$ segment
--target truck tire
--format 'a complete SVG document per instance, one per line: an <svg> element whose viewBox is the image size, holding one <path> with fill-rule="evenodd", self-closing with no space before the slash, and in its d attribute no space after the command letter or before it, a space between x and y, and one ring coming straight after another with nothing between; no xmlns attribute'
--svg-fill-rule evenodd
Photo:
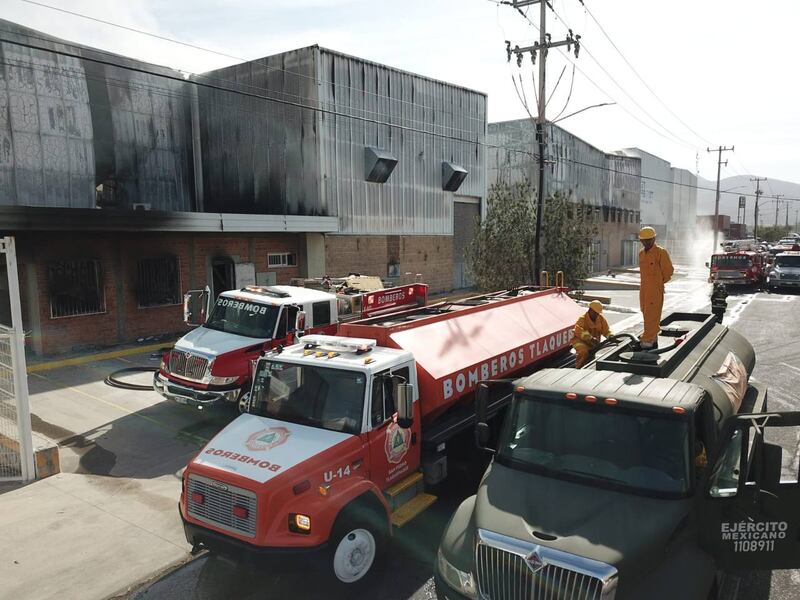
<svg viewBox="0 0 800 600"><path fill-rule="evenodd" d="M343 515L334 526L330 539L330 546L329 563L334 583L341 585L350 585L363 582L376 572L384 546L386 538L385 533L381 527L375 523L375 519L354 517Z"/></svg>

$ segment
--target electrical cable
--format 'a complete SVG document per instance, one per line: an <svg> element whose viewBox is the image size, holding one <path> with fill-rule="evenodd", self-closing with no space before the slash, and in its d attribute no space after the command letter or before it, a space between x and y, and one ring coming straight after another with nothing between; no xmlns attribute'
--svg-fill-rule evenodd
<svg viewBox="0 0 800 600"><path fill-rule="evenodd" d="M417 133L490 148L523 154L538 159L536 154L527 150L445 135L430 131L420 130L399 125L336 112L321 108L261 96L236 90L231 90L200 82L187 81L177 77L155 73L146 70L108 62L97 59L78 56L69 53L0 38L0 43L8 43L68 57L102 63L113 67L137 72L170 80L176 80L182 83L209 88L228 93L243 95L312 111L320 112L367 123L406 130ZM634 174L559 156L558 159L578 165L646 180L667 183L677 186L700 190L715 191L715 188L681 183L649 176ZM93 79L83 71L71 70L76 76L62 75L67 77ZM59 69L63 71L63 67L44 67L30 63L24 68L39 69ZM194 97L188 94L164 92L164 96L187 98ZM158 93L164 89L143 85L139 87ZM749 194L727 191L720 191L723 193L755 197L754 193ZM126 80L116 80L123 82L125 87L137 87ZM788 197L785 201L800 201L800 198ZM98 81L107 81L106 77L94 77ZM11 63L0 61L0 63L20 67Z"/></svg>
<svg viewBox="0 0 800 600"><path fill-rule="evenodd" d="M158 39L208 53L231 59L244 63L252 62L263 66L268 70L308 79L317 84L331 85L339 88L351 90L360 94L373 95L379 98L385 98L417 108L419 103L400 99L391 98L387 96L340 83L319 79L313 76L284 69L267 64L266 58L250 60L230 54L143 30L119 24L81 13L31 0L18 0L25 3L48 9L135 33ZM98 49L78 46L73 44L68 44L74 47L106 54L114 54ZM51 43L60 43L48 38L39 38L45 39ZM478 121L478 117L467 117ZM454 117L454 113L444 113ZM194 74L198 77L203 74ZM430 79L423 76L417 75L426 79ZM17 35L23 35L16 32Z"/></svg>
<svg viewBox="0 0 800 600"><path fill-rule="evenodd" d="M105 378L104 383L112 387L129 390L138 391L153 391L153 385L145 385L129 383L118 379L119 375L148 372L155 373L160 369L151 367L138 366L120 369L111 373Z"/></svg>

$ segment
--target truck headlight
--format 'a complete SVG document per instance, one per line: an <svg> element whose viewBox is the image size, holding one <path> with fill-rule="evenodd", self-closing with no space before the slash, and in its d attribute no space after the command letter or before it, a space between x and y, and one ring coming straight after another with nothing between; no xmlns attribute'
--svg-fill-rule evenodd
<svg viewBox="0 0 800 600"><path fill-rule="evenodd" d="M458 592L472 599L477 599L478 595L474 578L472 574L458 570L444 557L441 548L439 548L437 558L438 571L445 582Z"/></svg>
<svg viewBox="0 0 800 600"><path fill-rule="evenodd" d="M772 279L779 279L779 272L774 270L769 273L769 278Z"/></svg>
<svg viewBox="0 0 800 600"><path fill-rule="evenodd" d="M170 352L167 352L163 354L162 355L160 363L160 369L167 373L169 373L169 360Z"/></svg>
<svg viewBox="0 0 800 600"><path fill-rule="evenodd" d="M221 377L211 376L209 383L211 385L228 385L236 382L239 378L238 376L226 377Z"/></svg>

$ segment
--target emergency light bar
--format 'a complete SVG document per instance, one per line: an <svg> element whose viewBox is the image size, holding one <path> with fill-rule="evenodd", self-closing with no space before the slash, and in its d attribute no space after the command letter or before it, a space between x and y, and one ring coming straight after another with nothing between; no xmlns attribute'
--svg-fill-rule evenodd
<svg viewBox="0 0 800 600"><path fill-rule="evenodd" d="M350 352L363 353L372 350L377 344L376 340L372 339L347 337L342 337L319 334L310 334L302 337L300 341L307 347L323 347L336 350L342 352Z"/></svg>

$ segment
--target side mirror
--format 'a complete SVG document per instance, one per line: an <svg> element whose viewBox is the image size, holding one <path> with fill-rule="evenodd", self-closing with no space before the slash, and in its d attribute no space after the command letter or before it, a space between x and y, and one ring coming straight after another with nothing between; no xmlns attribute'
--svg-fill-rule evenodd
<svg viewBox="0 0 800 600"><path fill-rule="evenodd" d="M480 383L477 388L476 393L476 421L479 423L486 423L487 419L487 415L489 398L489 386L484 383Z"/></svg>
<svg viewBox="0 0 800 600"><path fill-rule="evenodd" d="M705 267L708 267L706 268L710 267L710 266L709 262L705 262Z"/></svg>
<svg viewBox="0 0 800 600"><path fill-rule="evenodd" d="M299 338L304 332L306 324L306 311L298 310L295 321L295 336Z"/></svg>
<svg viewBox="0 0 800 600"><path fill-rule="evenodd" d="M398 425L402 428L407 429L411 427L413 423L413 385L405 383L396 383L394 393L396 408L398 415Z"/></svg>
<svg viewBox="0 0 800 600"><path fill-rule="evenodd" d="M477 447L490 453L494 454L494 450L488 447L491 436L491 431L487 421L488 413L489 391L489 386L484 383L480 383L477 388L476 393L476 414L475 439Z"/></svg>
<svg viewBox="0 0 800 600"><path fill-rule="evenodd" d="M207 286L204 290L190 290L184 296L183 308L184 314L184 321L188 326L195 327L202 325L206 322L208 316L209 308L210 290Z"/></svg>

